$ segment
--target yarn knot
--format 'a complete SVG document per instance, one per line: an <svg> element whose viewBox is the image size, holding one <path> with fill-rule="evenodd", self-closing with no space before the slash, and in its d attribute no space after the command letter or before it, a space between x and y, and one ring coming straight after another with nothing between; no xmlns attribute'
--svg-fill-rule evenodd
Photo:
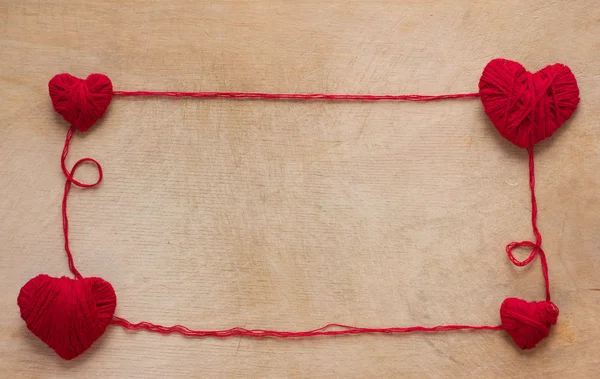
<svg viewBox="0 0 600 379"><path fill-rule="evenodd" d="M95 122L103 116L112 99L113 89L112 84L109 78L102 74L90 74L85 80L78 78L66 73L55 75L49 82L49 92L55 111L61 115L68 122L79 131L84 132L88 130Z"/></svg>
<svg viewBox="0 0 600 379"><path fill-rule="evenodd" d="M548 336L551 326L555 325L557 321L559 313L558 307L552 301L529 302L516 298L506 298L500 308L500 312L502 327L513 339L516 344L522 349L529 349L533 348L542 340Z"/></svg>

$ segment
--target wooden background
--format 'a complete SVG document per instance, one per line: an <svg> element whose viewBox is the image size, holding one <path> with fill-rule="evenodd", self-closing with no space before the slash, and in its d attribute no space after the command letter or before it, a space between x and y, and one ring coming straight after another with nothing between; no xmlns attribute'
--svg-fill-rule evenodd
<svg viewBox="0 0 600 379"><path fill-rule="evenodd" d="M594 378L600 370L599 146L600 138L600 10L596 1L270 1L2 1L0 33L0 243L0 376L7 377L307 378L430 377ZM579 83L582 101L574 117L552 139L537 146L540 223L549 260L553 297L562 313L549 338L532 351L521 352L503 332L459 332L440 335L364 336L303 340L191 339L140 332L133 334L114 326L85 354L72 362L63 361L27 331L15 305L19 288L38 273L68 275L60 224L60 201L64 179L59 170L59 157L67 124L53 112L47 92L47 80L60 71L82 76L95 71L109 75L117 89L425 94L473 92L485 63L497 56L517 60L533 71L558 61L570 65ZM428 103L350 103L143 99L115 98L104 120L86 134L75 137L70 162L83 155L97 158L105 169L105 180L96 190L73 190L71 199L72 245L77 265L84 276L100 276L115 285L119 317L210 329L233 327L304 330L335 322L375 327L449 323L498 324L498 308L504 297L544 298L539 260L524 270L510 265L503 248L510 241L531 238L526 153L499 137L476 99ZM86 167L78 175L90 181L96 172Z"/></svg>

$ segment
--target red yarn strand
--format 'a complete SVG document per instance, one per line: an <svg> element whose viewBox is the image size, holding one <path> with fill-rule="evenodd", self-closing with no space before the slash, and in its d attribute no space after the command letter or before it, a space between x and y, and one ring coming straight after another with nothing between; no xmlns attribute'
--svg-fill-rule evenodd
<svg viewBox="0 0 600 379"><path fill-rule="evenodd" d="M496 326L484 325L442 325L430 327L418 326L403 327L373 328L358 327L339 324L329 324L317 329L305 331L284 331L257 329L247 329L239 327L222 330L193 330L181 325L164 326L143 321L139 323L132 323L125 319L114 316L111 323L132 330L144 330L164 334L176 333L189 337L211 337L224 338L237 336L241 337L262 338L266 337L285 338L294 338L362 334L373 334L377 333L388 334L419 332L435 332L461 330L500 330L504 328L500 325ZM156 96L179 97L208 98L268 99L325 100L369 101L388 100L417 101L432 101L436 100L479 97L479 93L437 95L433 96L417 95L347 95L325 94L279 94L236 92L184 92L114 91L112 95L129 96ZM91 158L83 158L77 161L70 171L66 168L65 160L68 154L69 145L76 129L72 126L67 133L61 161L61 167L66 178L62 207L65 248L72 273L79 279L84 279L75 267L72 254L69 247L67 205L67 198L72 184L82 188L89 188L94 187L102 181L102 169L100 163ZM77 181L73 176L78 166L82 163L90 161L98 167L98 180L93 183L85 183ZM336 330L328 330L332 328L339 328Z"/></svg>
<svg viewBox="0 0 600 379"><path fill-rule="evenodd" d="M480 96L479 92L473 93L433 95L418 95L414 94L406 95L376 95L354 94L331 94L273 93L247 92L179 92L157 91L113 91L112 94L116 96L124 96L129 97L133 96L150 97L167 97L216 98L253 99L306 100L328 100L351 101L404 101L423 102L448 99L475 98Z"/></svg>
<svg viewBox="0 0 600 379"><path fill-rule="evenodd" d="M97 186L102 181L103 175L102 168L99 162L91 158L86 157L78 160L73 166L70 171L66 168L66 163L65 163L68 153L70 142L75 132L75 127L71 126L68 131L66 137L62 155L61 156L61 166L63 173L66 178L62 203L62 213L64 242L64 247L68 258L68 262L70 270L77 279L84 279L75 266L73 256L69 244L69 224L67 210L67 200L72 184L82 188L89 188ZM92 183L85 183L77 181L73 176L77 168L84 162L91 162L95 164L98 170L98 178L96 182Z"/></svg>
<svg viewBox="0 0 600 379"><path fill-rule="evenodd" d="M97 186L102 180L103 172L100 164L95 159L87 157L78 160L74 165L70 172L66 167L66 159L68 154L70 142L76 130L72 125L68 130L65 141L63 151L61 157L61 166L63 173L67 180L69 182L79 187L84 188L89 188ZM76 167L83 162L91 162L95 164L98 170L98 178L96 182L92 183L84 183L76 180L73 176Z"/></svg>
<svg viewBox="0 0 600 379"><path fill-rule="evenodd" d="M535 175L534 152L533 146L527 149L529 158L529 183L531 195L531 210L532 214L531 219L533 233L535 237L535 242L529 241L511 242L506 246L506 250L508 257L513 264L520 267L525 266L532 262L535 258L537 254L540 256L542 271L545 283L546 301L551 302L549 279L547 262L545 254L541 246L542 244L542 237L537 225L537 213L538 215L537 202L535 192ZM520 247L527 247L532 249L530 255L525 259L521 261L516 258L513 253L513 250Z"/></svg>
<svg viewBox="0 0 600 379"><path fill-rule="evenodd" d="M496 326L484 325L480 326L466 325L444 325L429 327L420 326L402 327L376 328L370 328L350 326L336 323L328 324L320 328L306 331L282 331L258 329L248 329L237 327L221 330L193 330L181 325L168 326L164 326L143 321L139 323L132 323L122 318L114 316L112 324L121 326L129 330L144 330L164 334L169 334L176 333L188 337L214 337L218 338L237 337L263 338L267 337L280 338L301 338L308 337L382 333L383 334L393 334L417 332L437 332L461 330L501 330L504 328L500 325ZM338 328L335 330L329 330L327 329Z"/></svg>
<svg viewBox="0 0 600 379"><path fill-rule="evenodd" d="M537 225L538 210L535 189L534 143L550 136L572 113L579 102L576 83L569 69L562 65L549 66L534 74L527 73L519 64L496 60L489 63L480 82L480 93L424 95L303 94L244 92L193 92L113 91L111 82L105 75L92 74L85 81L66 74L56 75L48 85L54 108L72 125L67 132L61 159L61 169L66 179L62 203L64 244L70 270L77 280L41 275L31 280L22 289L18 299L21 315L31 330L65 359L72 359L85 351L104 331L108 324L117 325L129 330L142 330L163 334L178 334L188 337L202 337L295 338L363 334L393 334L419 332L439 332L463 330L505 330L521 349L532 348L548 335L551 326L556 324L559 312L558 308L550 299L550 289L546 256L542 248L542 237ZM284 331L236 327L222 330L194 330L182 325L165 326L144 321L134 323L114 315L116 296L110 283L98 278L84 278L76 268L69 244L69 222L67 214L67 201L72 185L82 188L96 187L103 179L102 167L95 159L87 157L77 160L70 170L65 166L70 144L76 130L84 132L104 114L113 96L145 96L205 98L359 101L413 101L417 102L480 97L485 110L500 133L516 145L527 148L529 159L529 184L531 195L531 224L535 241L510 242L506 247L508 258L515 266L527 266L539 254L545 283L546 301L529 302L516 298L506 298L500 308L501 325L466 325L458 324L377 328L359 327L333 323L316 329L303 331ZM87 183L76 180L74 176L78 166L88 161L96 165L98 177L95 182ZM63 315L58 308L40 324L37 320L46 314L46 308L38 306L37 301L52 294L58 304L71 304ZM550 115L538 121L539 98L531 97L538 93L546 93L551 88L550 95L544 101L558 110L554 118ZM513 251L518 248L531 248L529 256L522 260L516 258ZM560 83L571 86L567 94L557 90L554 85L557 77L561 79ZM513 107L523 111L520 117L511 116ZM47 339L49 331L57 332ZM80 309L84 309L90 314L83 314ZM63 333L69 327L74 330Z"/></svg>
<svg viewBox="0 0 600 379"><path fill-rule="evenodd" d="M69 244L69 238L68 234L69 226L67 212L67 198L70 191L71 185L71 181L67 180L64 187L64 193L62 203L62 216L63 224L64 242L64 246L68 259L68 263L70 271L74 274L77 279L83 279L83 277L76 268L74 264L74 260Z"/></svg>
<svg viewBox="0 0 600 379"><path fill-rule="evenodd" d="M111 323L129 330L143 330L163 334L180 334L187 337L214 337L218 338L237 337L260 338L270 337L277 338L298 338L324 336L364 334L394 334L418 332L437 332L463 330L502 330L507 328L503 324L495 326L487 325L459 325L455 324L441 325L430 327L420 326L377 328L358 327L339 324L328 324L320 328L306 331L282 331L263 329L247 329L239 327L220 330L194 330L182 325L165 326L144 321L137 323L133 323L123 318L113 316ZM70 171L65 167L70 143L76 129L72 126L67 133L61 161L61 167L66 178L62 206L63 226L66 252L70 269L77 279L84 279L75 266L73 258L69 245L67 206L67 200L72 184L84 188L96 187L102 180L103 175L101 165L95 160L91 158L81 158L75 163ZM546 300L550 302L548 271L545 254L541 248L542 238L537 225L537 202L535 194L535 172L533 147L528 148L531 198L532 208L532 227L536 242L529 241L513 242L507 245L506 251L511 262L518 266L524 266L530 263L539 253L541 261L546 290ZM98 178L96 182L90 183L85 183L75 180L74 175L76 170L83 162L92 162L98 167ZM519 247L532 247L529 257L521 261L513 255L513 250Z"/></svg>
<svg viewBox="0 0 600 379"><path fill-rule="evenodd" d="M268 337L279 338L295 338L363 334L394 334L418 332L438 332L462 330L506 330L513 338L519 347L524 349L533 347L548 334L549 326L555 324L559 309L550 300L549 280L547 263L545 254L541 247L542 237L537 225L537 202L535 194L535 176L534 151L531 147L527 149L529 160L529 184L531 193L532 215L532 226L535 242L529 241L513 242L507 245L506 250L510 261L517 266L524 266L532 262L536 255L540 256L546 291L546 303L527 303L522 300L512 298L506 299L501 308L502 324L497 326L485 325L461 325L453 324L428 327L420 326L377 328L358 327L339 324L328 324L320 328L306 331L283 331L259 329L247 329L239 327L220 330L194 330L182 325L165 326L144 321L137 323L133 323L117 316L113 317L112 324L117 325L129 330L143 330L163 334L180 334L187 337L214 337L218 338L237 337L262 338ZM520 262L513 254L513 250L520 247L528 247L533 248L528 258ZM520 323L531 324L529 329L522 328ZM532 312L531 316L522 316L520 312Z"/></svg>

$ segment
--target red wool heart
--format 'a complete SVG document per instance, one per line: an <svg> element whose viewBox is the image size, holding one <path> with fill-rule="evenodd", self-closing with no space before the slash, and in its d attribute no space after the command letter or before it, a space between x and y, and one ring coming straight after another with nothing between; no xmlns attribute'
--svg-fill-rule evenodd
<svg viewBox="0 0 600 379"><path fill-rule="evenodd" d="M61 357L68 360L75 358L87 350L105 331L112 319L116 306L116 296L112 285L100 278L94 277L76 280L65 277L56 278L41 274L29 281L22 287L17 301L21 311L21 315L29 330L51 348Z"/></svg>
<svg viewBox="0 0 600 379"><path fill-rule="evenodd" d="M548 336L551 326L556 324L559 313L558 307L554 303L545 301L535 302L527 302L521 299L515 298L506 298L501 306L500 311L502 326L513 339L517 346L523 349L530 349L535 347L540 341Z"/></svg>
<svg viewBox="0 0 600 379"><path fill-rule="evenodd" d="M69 74L64 73L54 76L49 83L49 92L55 111L61 115L68 122L81 132L85 132L99 119L103 116L112 99L113 89L112 84L109 78L102 74L91 74L84 80L73 76Z"/></svg>
<svg viewBox="0 0 600 379"><path fill-rule="evenodd" d="M575 77L569 68L562 64L550 65L535 73L530 73L519 63L504 59L494 59L488 63L484 70L479 83L480 95L485 112L501 135L519 147L528 148L540 141L553 135L556 130L567 120L571 117L579 102L579 91Z"/></svg>

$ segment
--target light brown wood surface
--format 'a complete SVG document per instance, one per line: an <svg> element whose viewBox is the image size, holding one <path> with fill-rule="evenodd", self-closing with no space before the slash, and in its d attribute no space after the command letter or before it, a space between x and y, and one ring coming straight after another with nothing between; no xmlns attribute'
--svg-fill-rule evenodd
<svg viewBox="0 0 600 379"><path fill-rule="evenodd" d="M599 227L600 99L600 9L596 1L194 1L2 1L0 15L0 119L0 377L161 378L401 378L597 378L600 371L600 246ZM474 92L484 65L497 56L517 60L533 71L558 61L570 65L579 83L582 103L572 119L551 139L536 147L540 224L549 261L553 298L562 313L549 338L532 351L520 351L504 332L455 332L443 334L379 335L302 340L196 339L128 331L114 326L85 354L72 362L63 361L26 329L15 301L21 285L38 273L68 275L60 218L63 178L58 165L67 123L54 113L47 92L47 80L60 71L82 76L98 71L109 75L116 89L425 94ZM167 325L179 323L198 329L240 327L304 330L335 322L372 327L455 323L498 324L498 308L504 297L544 298L539 260L523 270L510 265L503 249L507 242L531 238L526 152L500 138L476 99L426 103L352 103L142 99L115 98L105 118L88 133L74 138L69 163L82 156L98 158L105 170L104 182L94 190L74 189L70 201L72 247L77 265L84 276L99 276L113 283L118 297L117 315L133 321L146 320ZM89 181L96 175L88 166L77 175Z"/></svg>

